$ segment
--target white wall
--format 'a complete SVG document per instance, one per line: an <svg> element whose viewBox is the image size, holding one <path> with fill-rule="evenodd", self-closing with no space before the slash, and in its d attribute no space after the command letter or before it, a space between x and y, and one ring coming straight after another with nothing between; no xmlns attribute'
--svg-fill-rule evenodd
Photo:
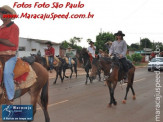
<svg viewBox="0 0 163 122"><path fill-rule="evenodd" d="M36 53L40 50L41 51L41 55L44 56L45 54L45 53L44 49L48 47L47 46L46 44L42 44L33 40L29 40L26 38L19 38L19 47L25 47L25 51L19 51L18 54L19 57L30 56L30 54L38 54ZM60 45L53 45L53 46L55 49L55 54L56 56L59 55L60 49ZM36 51L32 51L32 49L36 49Z"/></svg>

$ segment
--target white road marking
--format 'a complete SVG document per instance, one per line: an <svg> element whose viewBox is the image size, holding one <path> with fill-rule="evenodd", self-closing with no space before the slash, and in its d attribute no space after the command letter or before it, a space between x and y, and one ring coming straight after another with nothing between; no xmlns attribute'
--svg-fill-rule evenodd
<svg viewBox="0 0 163 122"><path fill-rule="evenodd" d="M58 103L49 104L48 107L50 107L60 104L70 101L68 100L63 100L65 101L56 102ZM41 107L40 107L38 108L37 109L37 110L41 110Z"/></svg>
<svg viewBox="0 0 163 122"><path fill-rule="evenodd" d="M134 82L139 82L146 79L146 78L138 79L138 80L136 80ZM122 85L127 85L127 83L123 84ZM121 85L120 86L121 86Z"/></svg>

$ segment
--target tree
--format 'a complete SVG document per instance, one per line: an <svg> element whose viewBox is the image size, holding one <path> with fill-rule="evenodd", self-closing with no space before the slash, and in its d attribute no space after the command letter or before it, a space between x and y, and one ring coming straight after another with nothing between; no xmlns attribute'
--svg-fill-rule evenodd
<svg viewBox="0 0 163 122"><path fill-rule="evenodd" d="M131 55L131 57L133 60L133 62L134 60L136 64L137 63L141 62L142 58L142 57L139 53L135 53Z"/></svg>
<svg viewBox="0 0 163 122"><path fill-rule="evenodd" d="M105 46L103 45L108 41L114 41L115 38L113 34L108 32L102 32L104 33L99 33L96 37L96 43L95 41L96 50L96 54L100 48L101 49L104 51L106 51L107 50Z"/></svg>
<svg viewBox="0 0 163 122"><path fill-rule="evenodd" d="M61 43L61 47L66 49L67 47L68 49L69 44L66 40Z"/></svg>
<svg viewBox="0 0 163 122"><path fill-rule="evenodd" d="M87 41L89 44L92 40L91 39L87 39Z"/></svg>
<svg viewBox="0 0 163 122"><path fill-rule="evenodd" d="M138 43L135 43L131 44L129 48L131 49L129 50L135 50L133 51L138 50L140 49L140 45Z"/></svg>
<svg viewBox="0 0 163 122"><path fill-rule="evenodd" d="M83 39L78 37L74 37L70 39L70 44L73 45L77 44L77 42L81 42L81 39Z"/></svg>
<svg viewBox="0 0 163 122"><path fill-rule="evenodd" d="M143 38L145 39L141 39L140 44L141 49L146 48L152 48L152 44L151 41L147 38Z"/></svg>

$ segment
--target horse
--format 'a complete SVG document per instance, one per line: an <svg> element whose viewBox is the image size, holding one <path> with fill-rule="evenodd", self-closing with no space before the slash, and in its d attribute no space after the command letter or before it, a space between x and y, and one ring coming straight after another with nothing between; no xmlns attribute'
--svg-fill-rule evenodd
<svg viewBox="0 0 163 122"><path fill-rule="evenodd" d="M111 104L117 105L117 102L114 97L114 91L116 87L118 81L120 81L124 79L124 73L122 65L118 58L115 56L111 59L112 58L102 57L97 60L96 59L92 65L93 69L91 73L91 76L89 77L95 77L97 74L97 69L99 69L99 68L104 71L104 75L106 76L107 87L108 86L110 94L110 104L109 102L108 107L110 107L113 105ZM126 102L129 89L130 88L131 88L133 95L133 97L134 101L136 98L135 93L133 88L133 84L135 71L135 66L132 64L130 64L130 67L128 73L127 72L128 77L128 81L126 89L126 93L123 101L121 102L125 104Z"/></svg>
<svg viewBox="0 0 163 122"><path fill-rule="evenodd" d="M72 59L75 61L75 64L72 64L70 68L66 62L66 60L67 59L58 57L58 59L61 60L57 63L59 64L55 66L55 64L53 67L56 72L56 77L54 82L52 83L55 84L56 84L57 78L58 80L58 76L59 74L62 84L65 77L67 78L71 77L69 78L72 78L73 71L73 67L76 74L76 79L77 77L77 62L75 58ZM37 55L33 54L30 54L35 57L36 61L37 62L41 64L48 70L49 70L49 68L47 64L47 62L45 58L46 57L41 57ZM71 70L71 72L70 76L66 76L66 70L69 69ZM63 76L62 74L63 71Z"/></svg>
<svg viewBox="0 0 163 122"><path fill-rule="evenodd" d="M63 70L62 65L61 61L60 63L59 61L57 66L53 66L53 67L56 72L56 77L53 83L54 84L56 84L57 78L58 80L58 75L59 75L62 83L63 83L62 70ZM50 69L48 65L45 57L41 57L41 56L34 54L32 54L30 55L35 57L35 61L41 64L42 65L48 70Z"/></svg>
<svg viewBox="0 0 163 122"><path fill-rule="evenodd" d="M67 63L65 58L59 58L62 63L63 73L63 79L64 81L64 77L69 78L71 79L72 77L73 71L73 67L75 72L76 75L75 75L77 79L77 62L76 58L72 58L72 60L76 63L72 64L71 65L70 67L68 63ZM69 69L71 70L71 73L69 77L67 76L66 75L66 70Z"/></svg>
<svg viewBox="0 0 163 122"><path fill-rule="evenodd" d="M49 76L47 70L40 64L36 62L35 62L31 64L32 69L34 70L37 76L36 82L31 86L29 88L21 89L21 93L20 96L21 96L28 92L30 94L31 98L31 103L33 106L33 118L36 112L36 104L38 103L41 107L44 113L45 118L45 122L50 122L50 119L49 114L47 109L48 105L48 92L49 80ZM6 95L3 91L1 95L0 93L0 105L3 104L10 103L11 105L10 100L9 102L7 98L6 100ZM40 94L41 91L41 96ZM14 99L16 99L15 97ZM29 120L28 122L30 122Z"/></svg>
<svg viewBox="0 0 163 122"><path fill-rule="evenodd" d="M92 68L92 66L89 54L88 53L86 48L83 48L80 53L80 54L78 58L80 62L81 63L82 63L86 73L86 80L85 84L87 84L88 80L89 77L90 82L91 84L93 79L93 77L92 79L89 75L89 72ZM100 76L101 72L101 71L98 70L99 80L100 82L101 80L101 74Z"/></svg>

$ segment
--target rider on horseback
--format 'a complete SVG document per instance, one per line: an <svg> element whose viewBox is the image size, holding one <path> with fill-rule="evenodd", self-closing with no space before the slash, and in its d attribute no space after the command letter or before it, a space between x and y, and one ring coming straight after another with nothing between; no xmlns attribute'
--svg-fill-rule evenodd
<svg viewBox="0 0 163 122"><path fill-rule="evenodd" d="M0 27L0 59L3 64L4 68L4 70L3 79L7 94L8 98L8 100L12 100L14 97L15 92L14 81L14 75L13 73L17 59L16 52L18 48L19 38L19 29L17 25L13 22L11 20L15 18L4 17L4 15L16 15L16 14L15 10L10 7L6 5L2 7L0 7L0 17L3 22L3 23Z"/></svg>
<svg viewBox="0 0 163 122"><path fill-rule="evenodd" d="M88 52L91 58L91 63L94 57L95 59L95 54L96 46L94 46L94 42L91 41L89 42L90 46L88 48Z"/></svg>
<svg viewBox="0 0 163 122"><path fill-rule="evenodd" d="M74 57L75 59L75 56L73 52L72 53L72 48L69 46L68 45L68 49L66 53L66 57L68 57L69 62L69 66L67 67L71 67L72 65L71 61Z"/></svg>
<svg viewBox="0 0 163 122"><path fill-rule="evenodd" d="M113 35L117 36L116 37L116 40L113 42L111 47L109 51L109 56L113 55L111 54L116 54L117 58L118 56L121 63L122 63L125 74L124 79L126 80L127 77L128 67L126 59L127 45L125 41L123 40L123 36L124 36L126 35L121 32L123 31L119 31Z"/></svg>
<svg viewBox="0 0 163 122"><path fill-rule="evenodd" d="M53 44L49 41L47 42L46 43L48 48L45 52L45 56L49 57L48 58L48 62L49 60L48 64L49 62L50 72L51 74L53 69L53 64L54 60L55 50L52 46Z"/></svg>

